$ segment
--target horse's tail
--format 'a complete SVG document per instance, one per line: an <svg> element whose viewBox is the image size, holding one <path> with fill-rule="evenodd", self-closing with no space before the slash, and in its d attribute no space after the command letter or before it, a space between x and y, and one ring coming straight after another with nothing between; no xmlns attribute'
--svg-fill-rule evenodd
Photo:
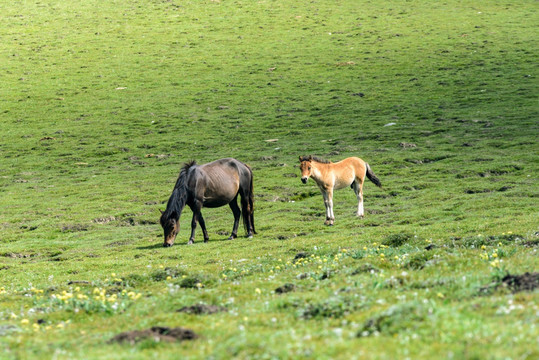
<svg viewBox="0 0 539 360"><path fill-rule="evenodd" d="M376 176L372 170L368 163L364 163L366 164L366 175L370 181L374 183L377 186L381 188L382 188L382 186L381 182Z"/></svg>
<svg viewBox="0 0 539 360"><path fill-rule="evenodd" d="M243 223L245 228L248 233L249 231L248 226L251 225L251 229L255 235L256 233L254 222L254 197L253 174L251 168L247 166L249 173L249 189L245 192L246 196L245 201L242 201L242 211Z"/></svg>

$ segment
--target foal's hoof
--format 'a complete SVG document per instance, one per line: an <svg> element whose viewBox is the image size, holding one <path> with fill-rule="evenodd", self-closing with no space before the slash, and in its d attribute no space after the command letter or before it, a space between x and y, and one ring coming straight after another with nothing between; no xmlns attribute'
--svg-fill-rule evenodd
<svg viewBox="0 0 539 360"><path fill-rule="evenodd" d="M247 237L248 239L252 239L253 237L252 233L251 235L250 233Z"/></svg>
<svg viewBox="0 0 539 360"><path fill-rule="evenodd" d="M188 242L188 245L190 245L194 244L194 240L190 239Z"/></svg>
<svg viewBox="0 0 539 360"><path fill-rule="evenodd" d="M210 240L207 238L205 240L204 238L204 243L206 243Z"/></svg>
<svg viewBox="0 0 539 360"><path fill-rule="evenodd" d="M234 240L235 238L235 237L231 235L232 236L229 236L227 240Z"/></svg>

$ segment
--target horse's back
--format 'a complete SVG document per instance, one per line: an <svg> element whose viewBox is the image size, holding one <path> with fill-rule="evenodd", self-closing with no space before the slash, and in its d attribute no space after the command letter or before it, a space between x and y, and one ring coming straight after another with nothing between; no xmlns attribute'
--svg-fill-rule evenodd
<svg viewBox="0 0 539 360"><path fill-rule="evenodd" d="M250 176L250 170L246 165L235 159L231 158L224 158L205 164L199 166L197 170L199 171L197 182L201 185L199 187L203 192L204 206L209 207L219 207L227 204L235 198L239 190L243 180L246 176Z"/></svg>
<svg viewBox="0 0 539 360"><path fill-rule="evenodd" d="M350 186L356 179L360 179L362 183L366 171L365 163L363 160L357 157L350 157L340 161L336 163L331 164L332 166L335 177L335 188L338 189L344 188Z"/></svg>

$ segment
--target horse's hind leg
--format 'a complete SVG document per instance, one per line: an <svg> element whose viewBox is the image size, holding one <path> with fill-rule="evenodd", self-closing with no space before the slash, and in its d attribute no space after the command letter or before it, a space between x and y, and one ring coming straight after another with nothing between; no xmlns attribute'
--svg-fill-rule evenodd
<svg viewBox="0 0 539 360"><path fill-rule="evenodd" d="M359 180L361 179L356 179L352 184L351 186L355 193L358 200L357 216L362 217L364 217L363 196L362 192L363 182Z"/></svg>
<svg viewBox="0 0 539 360"><path fill-rule="evenodd" d="M244 191L241 195L241 211L243 215L243 219L248 238L252 238L253 236L253 226L251 222L252 216L251 217L252 209L249 203L249 194L245 192Z"/></svg>
<svg viewBox="0 0 539 360"><path fill-rule="evenodd" d="M241 212L241 211L237 203L237 195L229 204L234 216L234 223L231 235L228 239L231 240L237 238L237 234L239 223Z"/></svg>

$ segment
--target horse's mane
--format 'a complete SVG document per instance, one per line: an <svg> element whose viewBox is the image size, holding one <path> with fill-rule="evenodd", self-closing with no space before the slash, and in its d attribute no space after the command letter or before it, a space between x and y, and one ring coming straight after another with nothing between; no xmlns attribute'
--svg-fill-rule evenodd
<svg viewBox="0 0 539 360"><path fill-rule="evenodd" d="M188 172L190 168L196 165L196 161L192 160L183 165L171 196L168 201L166 209L162 214L161 218L161 222L171 217L178 218L186 204L188 192L187 191L187 184Z"/></svg>
<svg viewBox="0 0 539 360"><path fill-rule="evenodd" d="M196 161L194 160L190 160L183 165L180 171L180 173L176 183L174 189L181 188L182 190L185 189L186 183L186 179L188 171L190 168L196 165Z"/></svg>
<svg viewBox="0 0 539 360"><path fill-rule="evenodd" d="M310 156L303 156L301 159L301 161L315 161L319 163L327 164L331 164L332 162L328 160L320 158L316 156L308 155Z"/></svg>

